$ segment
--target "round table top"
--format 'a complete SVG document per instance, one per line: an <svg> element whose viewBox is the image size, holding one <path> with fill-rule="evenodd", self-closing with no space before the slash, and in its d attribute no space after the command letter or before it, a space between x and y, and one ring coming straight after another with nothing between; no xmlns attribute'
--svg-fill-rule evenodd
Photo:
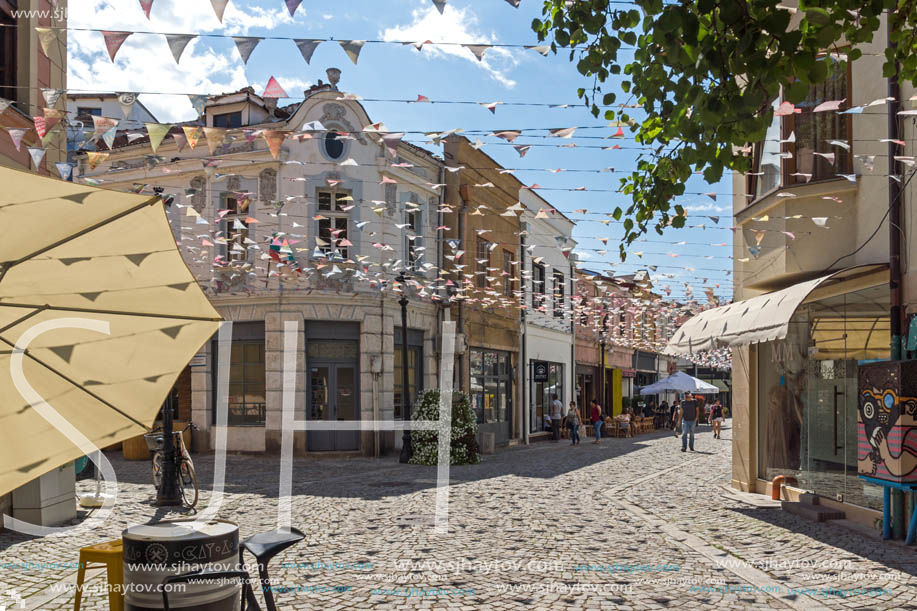
<svg viewBox="0 0 917 611"><path fill-rule="evenodd" d="M137 541L190 540L201 538L206 539L230 534L238 531L238 526L228 521L215 520L204 524L200 529L195 530L190 527L191 521L166 521L158 523L131 526L123 531L122 538Z"/></svg>

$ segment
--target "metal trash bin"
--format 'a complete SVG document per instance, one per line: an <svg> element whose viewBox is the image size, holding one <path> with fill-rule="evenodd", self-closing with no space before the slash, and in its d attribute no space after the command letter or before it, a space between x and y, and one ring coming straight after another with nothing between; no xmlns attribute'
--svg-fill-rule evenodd
<svg viewBox="0 0 917 611"><path fill-rule="evenodd" d="M209 521L201 530L194 531L187 525L192 520L176 520L130 527L122 532L123 551L125 611L145 611L162 610L162 582L166 577L196 570L235 570L239 563L239 545L238 526L228 521L218 520ZM228 581L213 583L175 584L169 594L170 608L200 611L239 611L241 604L241 583Z"/></svg>

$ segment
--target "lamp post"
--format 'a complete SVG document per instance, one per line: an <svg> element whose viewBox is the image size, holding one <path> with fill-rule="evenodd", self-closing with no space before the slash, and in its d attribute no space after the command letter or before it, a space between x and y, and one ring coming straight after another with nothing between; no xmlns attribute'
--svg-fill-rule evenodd
<svg viewBox="0 0 917 611"><path fill-rule="evenodd" d="M600 374L601 378L601 410L603 415L605 414L606 406L606 382L605 365L606 343L606 339L607 313L605 313L602 320L602 325L601 340L600 344L601 348L601 370Z"/></svg>
<svg viewBox="0 0 917 611"><path fill-rule="evenodd" d="M398 303L401 307L401 336L402 388L401 398L402 404L402 414L404 419L411 421L408 378L408 353L407 330L407 309L408 301L406 297L406 280L403 270L397 279L401 287L401 297ZM412 449L411 432L409 428L405 428L403 432L401 453L399 459L400 463L408 463L413 453Z"/></svg>
<svg viewBox="0 0 917 611"><path fill-rule="evenodd" d="M171 405L167 405L163 412L163 447L162 478L157 493L155 506L178 506L182 504L181 492L179 488L178 477L178 466L175 462L176 450L173 437L173 422Z"/></svg>

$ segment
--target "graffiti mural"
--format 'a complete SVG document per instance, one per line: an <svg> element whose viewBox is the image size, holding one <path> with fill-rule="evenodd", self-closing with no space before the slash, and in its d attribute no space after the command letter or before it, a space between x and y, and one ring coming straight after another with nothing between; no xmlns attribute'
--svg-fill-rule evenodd
<svg viewBox="0 0 917 611"><path fill-rule="evenodd" d="M859 474L899 483L917 483L917 361L871 363L860 366L858 372L858 436L857 453Z"/></svg>

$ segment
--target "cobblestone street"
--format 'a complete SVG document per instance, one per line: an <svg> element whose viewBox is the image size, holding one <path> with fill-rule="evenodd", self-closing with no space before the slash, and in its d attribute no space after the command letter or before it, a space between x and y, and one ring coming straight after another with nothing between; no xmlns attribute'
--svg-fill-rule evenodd
<svg viewBox="0 0 917 611"><path fill-rule="evenodd" d="M707 427L702 427L694 453L680 453L680 440L661 432L632 439L607 439L595 446L589 438L580 447L547 443L501 451L479 465L452 468L449 535L433 535L435 468L399 465L395 459L299 459L294 466L293 524L307 533L307 540L279 555L270 565L282 609L452 608L457 609L657 609L675 607L706 609L917 609L917 554L896 545L883 544L837 524L815 524L786 513L761 496L744 495L730 489L731 441L728 427L722 440L715 440ZM119 478L120 496L114 519L90 536L37 539L7 532L0 535L0 560L4 564L0 585L25 597L25 609L72 610L73 596L60 586L75 582L75 570L23 570L16 563L76 563L80 546L118 537L125 526L171 515L153 508L148 462L125 462L116 454L111 457ZM276 526L279 460L263 456L229 456L226 500L219 516L240 523L242 538ZM212 457L194 457L204 483L212 481ZM104 595L85 596L84 610L108 609ZM97 570L89 583L102 583ZM204 493L199 508L210 498Z"/></svg>

